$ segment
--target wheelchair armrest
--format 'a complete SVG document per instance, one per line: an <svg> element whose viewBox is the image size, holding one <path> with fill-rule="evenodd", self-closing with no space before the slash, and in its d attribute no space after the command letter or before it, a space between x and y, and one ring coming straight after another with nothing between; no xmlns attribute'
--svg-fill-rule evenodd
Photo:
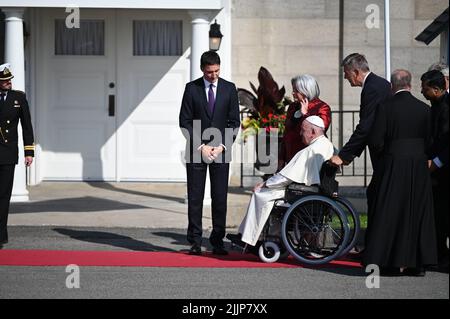
<svg viewBox="0 0 450 319"><path fill-rule="evenodd" d="M288 185L285 192L285 199L291 204L293 203L302 197L309 195L319 194L319 187L315 185L311 186L307 186L303 184L293 183L289 185Z"/></svg>

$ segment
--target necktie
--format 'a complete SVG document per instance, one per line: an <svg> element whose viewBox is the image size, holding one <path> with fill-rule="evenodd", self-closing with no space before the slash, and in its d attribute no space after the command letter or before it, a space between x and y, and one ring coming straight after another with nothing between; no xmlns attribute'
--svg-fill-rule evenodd
<svg viewBox="0 0 450 319"><path fill-rule="evenodd" d="M208 94L208 104L210 112L212 113L214 112L215 100L213 89L213 84L210 84Z"/></svg>
<svg viewBox="0 0 450 319"><path fill-rule="evenodd" d="M3 92L1 92L0 95L0 102L4 102L6 94Z"/></svg>

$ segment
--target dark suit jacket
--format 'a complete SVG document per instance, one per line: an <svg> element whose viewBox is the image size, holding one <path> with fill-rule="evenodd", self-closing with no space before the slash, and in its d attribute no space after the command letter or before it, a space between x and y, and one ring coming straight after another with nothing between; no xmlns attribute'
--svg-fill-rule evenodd
<svg viewBox="0 0 450 319"><path fill-rule="evenodd" d="M215 103L214 114L211 114L208 105L203 77L187 84L184 93L179 118L179 126L183 129L183 133L187 141L187 155L186 160L191 162L194 153L198 153L197 149L202 144L216 146L225 145L227 149L226 153L231 154L231 148L237 134L237 130L240 126L239 105L236 86L232 83L220 78L218 82ZM219 136L213 136L209 133L211 128L217 129L216 132L220 132ZM231 156L227 156L227 162L231 161ZM236 134L232 133L234 129Z"/></svg>
<svg viewBox="0 0 450 319"><path fill-rule="evenodd" d="M18 160L18 136L17 127L20 119L22 129L25 152L25 156L34 156L34 139L31 118L28 104L26 98L25 93L19 91L9 90L5 101L0 103L0 165L4 165L17 164Z"/></svg>
<svg viewBox="0 0 450 319"><path fill-rule="evenodd" d="M367 145L368 145L373 168L375 169L378 160L374 151L369 141L370 135L375 118L378 106L391 96L391 87L389 82L373 73L370 73L367 78L364 84L364 87L361 93L360 116L360 120L349 140L340 151L339 155L344 161L351 162L355 157L359 157Z"/></svg>
<svg viewBox="0 0 450 319"><path fill-rule="evenodd" d="M448 93L446 93L439 101L432 103L431 111L432 117L432 128L433 144L430 151L430 158L432 159L438 157L445 166L449 165L448 164L449 152L449 110Z"/></svg>

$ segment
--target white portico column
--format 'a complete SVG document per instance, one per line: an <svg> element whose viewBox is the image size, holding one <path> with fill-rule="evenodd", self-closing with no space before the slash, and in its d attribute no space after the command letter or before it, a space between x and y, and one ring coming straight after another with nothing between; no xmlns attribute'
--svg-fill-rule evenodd
<svg viewBox="0 0 450 319"><path fill-rule="evenodd" d="M23 23L24 8L3 8L2 10L5 15L5 62L11 64L11 73L15 76L12 80L12 88L18 90L25 91L25 75L24 52ZM16 202L29 200L28 192L26 188L26 169L24 163L24 152L22 134L22 129L19 122L18 132L19 136L18 145L19 143L19 156L18 165L16 165L13 190L11 201Z"/></svg>
<svg viewBox="0 0 450 319"><path fill-rule="evenodd" d="M192 18L192 31L191 62L191 81L203 76L203 72L201 71L200 64L201 55L205 52L209 50L209 35L210 21L212 14L212 12L205 10L193 10L188 12ZM211 197L210 195L211 191L209 171L208 169L205 186L205 193L204 200L203 204L208 206L211 205Z"/></svg>
<svg viewBox="0 0 450 319"><path fill-rule="evenodd" d="M192 18L192 35L191 58L191 81L196 79L202 76L203 74L200 68L200 60L201 56L204 52L209 50L209 36L210 20L212 15L211 11L199 10L188 11Z"/></svg>

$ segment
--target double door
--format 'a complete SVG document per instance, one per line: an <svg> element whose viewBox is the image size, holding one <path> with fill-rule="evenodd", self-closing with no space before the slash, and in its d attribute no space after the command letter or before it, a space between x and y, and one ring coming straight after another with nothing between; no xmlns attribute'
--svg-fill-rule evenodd
<svg viewBox="0 0 450 319"><path fill-rule="evenodd" d="M66 27L68 14L62 9L42 9L37 12L38 38L36 51L37 141L41 147L38 176L40 180L95 180L118 181L182 181L186 179L182 158L184 139L178 127L178 113L185 84L189 79L189 43L185 41L190 38L187 13L151 10L80 9L80 27L76 30Z"/></svg>

